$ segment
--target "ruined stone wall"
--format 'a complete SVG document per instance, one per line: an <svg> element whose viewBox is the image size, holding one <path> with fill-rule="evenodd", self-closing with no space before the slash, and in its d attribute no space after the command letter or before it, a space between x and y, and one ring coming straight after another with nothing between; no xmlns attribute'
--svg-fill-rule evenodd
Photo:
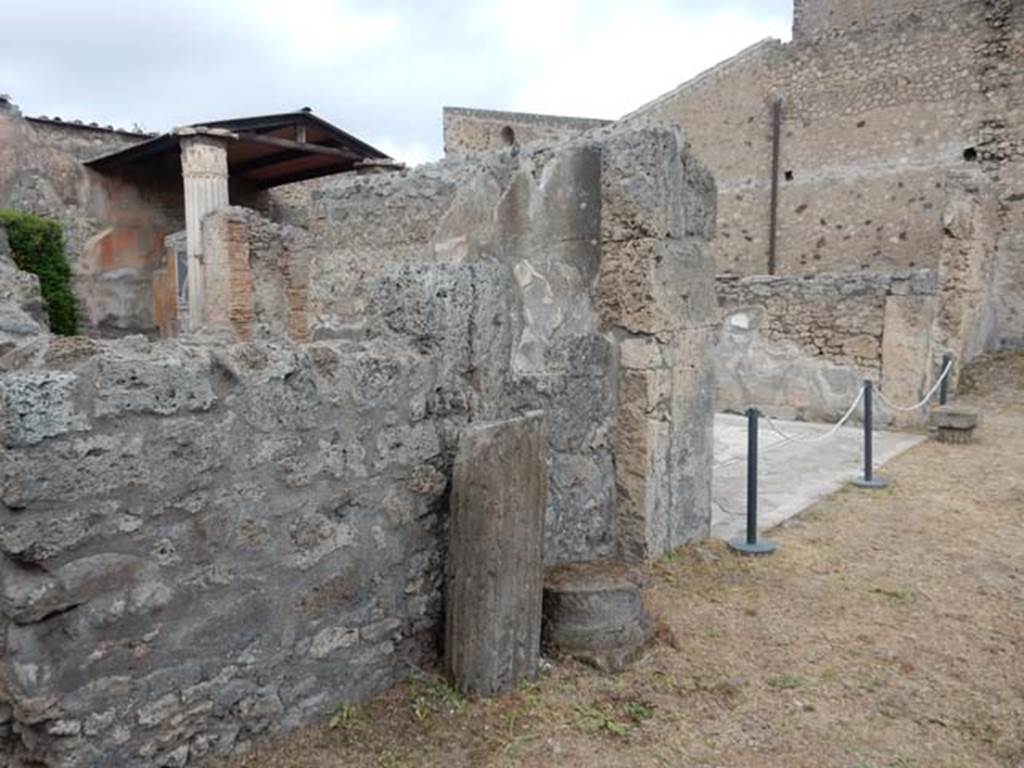
<svg viewBox="0 0 1024 768"><path fill-rule="evenodd" d="M62 225L84 332L98 335L155 334L153 279L163 260L163 237L183 227L180 172L172 163L141 178L125 175L101 176L84 167L80 161L135 143L146 137L44 121L24 119L10 102L0 102L0 206L56 219Z"/></svg>
<svg viewBox="0 0 1024 768"><path fill-rule="evenodd" d="M771 175L772 103L777 94L784 98L781 152L777 273L786 274L935 267L941 235L940 214L945 201L944 180L948 168L967 165L962 153L977 142L977 127L969 105L975 100L976 47L981 43L983 25L975 11L973 26L958 25L939 15L905 23L898 33L849 35L781 46L767 41L727 67L700 78L640 110L633 116L681 124L697 155L705 158L719 182L719 238L715 248L719 273L741 275L766 273Z"/></svg>
<svg viewBox="0 0 1024 768"><path fill-rule="evenodd" d="M979 143L982 168L997 191L998 216L995 234L996 269L993 294L996 310L995 333L999 347L1024 348L1024 68L1020 64L1024 59L1024 4L1010 0L988 2L987 19L991 31L984 47L985 63L981 88L990 101L984 117L982 139Z"/></svg>
<svg viewBox="0 0 1024 768"><path fill-rule="evenodd" d="M679 148L673 130L599 132L556 147L438 164L402 174L357 178L323 193L314 230L303 249L311 268L305 294L310 344L284 339L280 315L261 324L259 306L280 306L269 295L287 283L281 261L288 228L231 207L207 218L203 234L224 246L206 270L226 269L229 308L194 336L163 342L39 338L0 360L0 620L6 651L0 662L3 747L18 760L51 766L184 765L247 748L255 739L308 722L382 688L437 655L451 462L463 430L471 423L544 410L548 437L545 558L548 563L608 557L652 558L709 530L714 314L709 240L714 222L714 185L706 171ZM252 318L231 314L246 293ZM239 343L244 327L257 340Z"/></svg>
<svg viewBox="0 0 1024 768"><path fill-rule="evenodd" d="M554 142L567 139L593 129L606 125L611 121L593 119L486 110L445 107L443 111L443 124L445 153L447 157L457 157L468 153L500 149L513 145L527 144L539 141Z"/></svg>
<svg viewBox="0 0 1024 768"><path fill-rule="evenodd" d="M314 338L359 336L375 297L367 292L368 280L393 265L498 263L518 287L518 317L510 360L494 356L492 349L467 350L453 402L482 418L491 417L488 372L508 365L522 406L559 414L550 434L552 463L566 468L549 477L553 528L580 531L561 542L549 541L548 560L601 544L611 548L627 504L634 504L634 548L641 553L702 535L704 520L699 512L708 502L709 487L691 460L709 454L709 414L699 410L711 401L712 290L706 243L714 230L711 180L690 155L679 155L674 135L669 131L624 132L629 138L601 138L600 130L560 146L557 155L543 149L506 152L384 176L351 179L324 192L316 209L314 235L321 242L312 266L311 311ZM654 498L633 487L624 461L617 461L618 487L611 487L616 441L667 462L658 470L674 476L675 497ZM614 409L626 414L625 398L636 409L635 433L612 435ZM399 303L420 305L432 288L427 283ZM636 457L635 477L648 477L648 455ZM473 362L474 354L487 354L487 365ZM437 333L450 345L458 335ZM611 376L616 364L630 371Z"/></svg>
<svg viewBox="0 0 1024 768"><path fill-rule="evenodd" d="M988 173L1003 212L1001 222L985 231L991 240L978 248L1001 253L1002 276L993 300L1003 306L989 344L1007 346L1020 337L1020 296L1024 295L1024 282L1018 268L1021 179L1021 39L1024 14L1021 4L1001 0L898 2L806 0L797 4L794 43L763 42L627 116L625 122L650 120L681 125L691 146L715 173L720 193L716 265L722 275L750 275L768 272L773 102L783 98L777 272L783 275L938 268L945 243L943 216L961 190L947 187L948 175L976 171Z"/></svg>
<svg viewBox="0 0 1024 768"><path fill-rule="evenodd" d="M719 306L732 327L757 327L763 338L771 342L793 341L807 356L823 357L866 374L870 373L876 376L880 373L885 301L889 291L889 279L873 275L869 277L819 276L813 279L758 277L739 280L721 279L717 282Z"/></svg>
<svg viewBox="0 0 1024 768"><path fill-rule="evenodd" d="M716 351L719 409L742 410L750 406L773 406L803 418L834 420L842 416L866 378L874 380L891 401L903 404L915 403L934 381L941 353L932 334L939 303L939 292L934 272L922 270L894 274L822 275L814 277L779 277L719 278L717 288L720 314L723 324ZM882 419L893 416L880 407Z"/></svg>
<svg viewBox="0 0 1024 768"><path fill-rule="evenodd" d="M193 765L208 753L239 750L262 734L284 730L386 686L413 664L432 657L440 607L446 449L437 419L415 409L431 395L434 362L408 350L329 343L300 347L287 343L210 347L174 341L154 345L138 338L115 342L52 339L21 350L0 384L3 413L0 623L6 640L0 679L6 714L4 745L18 758L50 766Z"/></svg>
<svg viewBox="0 0 1024 768"><path fill-rule="evenodd" d="M208 325L230 329L235 338L242 340L280 338L286 337L301 342L311 339L309 306L311 246L310 238L304 229L274 222L247 208L232 206L209 215L202 223L205 286L204 293L208 307L206 319Z"/></svg>
<svg viewBox="0 0 1024 768"><path fill-rule="evenodd" d="M150 139L155 135L134 131L120 130L77 122L69 122L48 118L31 118L27 119L36 135L45 143L60 147L80 161L87 161L106 154L122 150Z"/></svg>

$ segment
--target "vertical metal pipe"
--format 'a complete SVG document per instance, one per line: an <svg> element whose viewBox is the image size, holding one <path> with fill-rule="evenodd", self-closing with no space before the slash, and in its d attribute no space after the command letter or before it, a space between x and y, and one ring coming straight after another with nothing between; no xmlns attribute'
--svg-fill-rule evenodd
<svg viewBox="0 0 1024 768"><path fill-rule="evenodd" d="M882 489L888 487L888 481L880 478L876 479L873 473L873 383L866 379L864 383L863 400L864 416L863 421L864 433L863 437L864 469L863 478L852 481L854 485L862 488L873 489Z"/></svg>
<svg viewBox="0 0 1024 768"><path fill-rule="evenodd" d="M951 367L952 359L952 355L947 353L943 357L940 375L949 369L949 372L943 379L940 386L940 405L946 405L948 401L949 389L949 383L952 372Z"/></svg>
<svg viewBox="0 0 1024 768"><path fill-rule="evenodd" d="M864 466L864 481L870 484L873 479L873 383L867 379L864 384Z"/></svg>
<svg viewBox="0 0 1024 768"><path fill-rule="evenodd" d="M759 413L756 408L747 409L748 427L747 485L747 544L754 546L757 542L757 485L758 441L758 421Z"/></svg>
<svg viewBox="0 0 1024 768"><path fill-rule="evenodd" d="M747 514L746 537L738 537L730 539L728 544L730 549L743 555L756 556L768 555L776 551L776 544L769 539L758 539L758 521L757 517L758 507L757 489L758 471L758 445L759 411L755 408L749 408L746 412L748 424L747 467Z"/></svg>
<svg viewBox="0 0 1024 768"><path fill-rule="evenodd" d="M783 98L777 95L773 104L772 164L771 183L770 215L768 249L768 275L776 275L777 261L777 239L781 140L781 130Z"/></svg>

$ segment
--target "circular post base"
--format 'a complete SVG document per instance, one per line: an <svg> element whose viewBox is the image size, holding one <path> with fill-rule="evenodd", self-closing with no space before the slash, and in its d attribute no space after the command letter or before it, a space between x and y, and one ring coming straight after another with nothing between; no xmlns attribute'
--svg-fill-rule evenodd
<svg viewBox="0 0 1024 768"><path fill-rule="evenodd" d="M750 556L762 556L772 554L777 549L777 545L772 541L764 539L760 539L757 543L753 544L748 543L745 537L731 539L728 543L730 549L740 554Z"/></svg>
<svg viewBox="0 0 1024 768"><path fill-rule="evenodd" d="M853 485L858 488L879 490L887 488L890 484L887 480L879 478L874 478L871 480L866 480L861 478L852 481Z"/></svg>

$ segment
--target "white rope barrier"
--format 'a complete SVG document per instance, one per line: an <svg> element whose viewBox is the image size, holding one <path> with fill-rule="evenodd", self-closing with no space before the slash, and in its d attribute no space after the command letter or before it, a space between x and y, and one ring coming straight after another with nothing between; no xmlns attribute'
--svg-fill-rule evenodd
<svg viewBox="0 0 1024 768"><path fill-rule="evenodd" d="M863 399L864 395L864 388L862 387L854 401L841 419L831 428L829 432L818 436L795 436L784 433L769 416L763 414L771 430L775 432L781 439L769 445L764 446L760 451L767 452L791 443L813 444L826 441L834 436L852 416ZM746 461L746 456L741 456L713 465L713 471Z"/></svg>
<svg viewBox="0 0 1024 768"><path fill-rule="evenodd" d="M815 444L825 442L835 436L838 432L854 414L865 397L865 387L861 386L857 396L843 416L827 433L816 436L801 436L788 434L779 428L775 420L766 414L762 414L766 420L770 429L778 435L781 439L762 448L762 452L767 452L791 443L808 444ZM899 412L910 412L927 405L949 375L954 364L951 358L932 387L921 401L911 406L899 406L888 400L880 390L876 390L879 399L892 409ZM746 457L741 456L713 465L712 470L716 471L729 466L746 461Z"/></svg>
<svg viewBox="0 0 1024 768"><path fill-rule="evenodd" d="M826 441L835 436L838 432L852 416L864 398L864 390L862 386L857 396L844 415L832 428L829 432L818 436L802 436L788 435L779 428L771 417L764 415L770 428L784 440L766 448L766 451L779 446L793 442L797 443L812 444Z"/></svg>
<svg viewBox="0 0 1024 768"><path fill-rule="evenodd" d="M947 363L944 369L933 386L920 402L910 406L900 406L893 403L886 397L880 389L877 392L879 399L887 405L890 409L900 412L910 412L918 409L928 404L943 382L949 374L953 365L953 361L951 358Z"/></svg>

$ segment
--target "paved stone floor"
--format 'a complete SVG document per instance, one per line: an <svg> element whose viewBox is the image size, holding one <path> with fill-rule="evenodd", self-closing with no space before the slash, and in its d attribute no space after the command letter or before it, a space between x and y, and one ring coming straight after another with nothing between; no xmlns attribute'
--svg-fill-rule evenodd
<svg viewBox="0 0 1024 768"><path fill-rule="evenodd" d="M859 424L843 427L830 439L817 442L787 442L762 418L759 431L759 530L764 532L795 515L818 500L836 491L850 480L862 476L863 431ZM727 539L743 534L746 526L746 467L747 425L745 416L718 413L715 420L715 469L713 485L712 538ZM876 468L926 439L926 435L876 431L873 443ZM775 420L778 430L801 441L825 435L833 425Z"/></svg>

